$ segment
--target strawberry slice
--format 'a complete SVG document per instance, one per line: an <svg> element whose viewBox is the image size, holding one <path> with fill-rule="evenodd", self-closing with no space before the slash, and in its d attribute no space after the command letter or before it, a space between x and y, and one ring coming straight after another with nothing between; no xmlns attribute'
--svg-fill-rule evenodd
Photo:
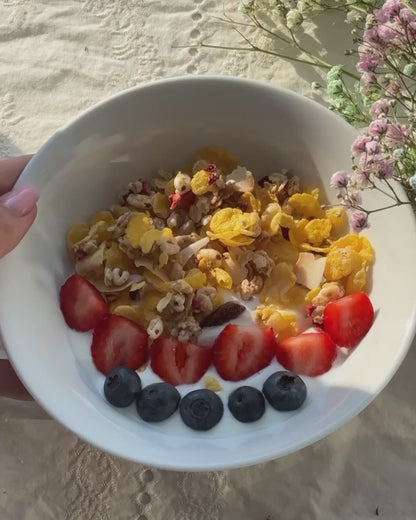
<svg viewBox="0 0 416 520"><path fill-rule="evenodd" d="M93 329L97 324L109 314L106 302L97 289L89 282L84 278L76 274L69 277L60 290L60 307L66 322L72 329L83 332Z"/></svg>
<svg viewBox="0 0 416 520"><path fill-rule="evenodd" d="M272 359L275 349L275 339L273 330L271 328L251 326L243 326L232 324L228 324L223 330L214 343L214 364L218 373L223 379L231 381L237 381L245 379L269 365Z"/></svg>
<svg viewBox="0 0 416 520"><path fill-rule="evenodd" d="M323 332L315 333L302 333L294 336L286 338L278 342L276 349L276 356L279 363L285 368L298 374L309 376L315 376L320 375L328 371L331 367L336 357L336 346L327 333Z"/></svg>
<svg viewBox="0 0 416 520"><path fill-rule="evenodd" d="M100 322L94 330L91 348L91 352L94 363L97 369L101 372L106 375L112 370L120 366L126 366L135 371L146 362L148 357L148 337L147 333L141 326L126 318L118 315L110 315L109 317Z"/></svg>
<svg viewBox="0 0 416 520"><path fill-rule="evenodd" d="M351 348L357 345L360 341L368 332L374 320L374 310L370 300L366 293L362 292L357 292L334 301L325 306L323 317L323 324L325 330L336 344L343 347Z"/></svg>
<svg viewBox="0 0 416 520"><path fill-rule="evenodd" d="M173 385L196 383L205 373L211 363L212 357L212 349L208 347L202 346L196 344L178 341L176 338L161 338L155 340L151 347L151 366L154 372L163 380Z"/></svg>

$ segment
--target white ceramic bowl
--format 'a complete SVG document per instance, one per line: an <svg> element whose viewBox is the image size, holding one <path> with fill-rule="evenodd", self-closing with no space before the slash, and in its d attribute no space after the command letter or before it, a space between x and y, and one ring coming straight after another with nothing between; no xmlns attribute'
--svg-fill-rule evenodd
<svg viewBox="0 0 416 520"><path fill-rule="evenodd" d="M309 388L309 399L299 411L285 414L269 410L259 422L249 425L237 423L227 412L217 428L205 433L193 432L182 425L178 414L159 426L146 424L138 419L133 406L127 410L114 409L104 401L102 389L104 377L94 369L89 350L90 334L78 334L67 327L61 315L58 299L59 287L72 271L65 248L65 233L73 222L86 219L94 212L111 204L119 188L137 177L151 176L159 168L178 168L186 164L196 149L211 144L221 145L233 151L244 164L260 176L280 168L289 168L309 184L316 184L335 203L334 192L328 188L330 175L336 170L349 167L350 144L357 133L350 126L321 106L289 91L251 81L227 77L186 77L147 84L125 92L97 105L57 132L40 150L22 174L19 183L34 183L41 192L38 217L32 230L19 247L0 263L0 324L3 338L12 363L30 392L51 415L84 439L109 452L134 461L169 469L203 470L239 467L282 456L320 439L360 412L390 380L404 358L415 331L414 267L416 263L415 221L408 206L375 214L367 234L376 251L371 298L377 311L377 318L370 332L351 355L325 375L317 378L305 378ZM267 375L278 368L274 360L273 365L247 382L260 387ZM367 204L379 204L383 201L375 195L366 199ZM232 385L228 384L222 394L225 402L227 392ZM152 379L151 374L144 374L145 384Z"/></svg>

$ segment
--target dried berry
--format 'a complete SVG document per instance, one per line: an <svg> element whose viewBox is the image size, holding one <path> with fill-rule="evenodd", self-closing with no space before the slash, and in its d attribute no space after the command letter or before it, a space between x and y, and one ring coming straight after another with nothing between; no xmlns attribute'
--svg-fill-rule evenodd
<svg viewBox="0 0 416 520"><path fill-rule="evenodd" d="M203 319L201 323L201 327L218 326L228 322L236 318L244 312L245 307L237 302L230 301L225 303L220 306L210 314Z"/></svg>

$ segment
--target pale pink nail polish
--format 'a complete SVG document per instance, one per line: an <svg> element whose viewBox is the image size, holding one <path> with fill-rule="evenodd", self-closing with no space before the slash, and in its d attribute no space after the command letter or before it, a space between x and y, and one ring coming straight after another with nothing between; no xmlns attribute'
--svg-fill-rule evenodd
<svg viewBox="0 0 416 520"><path fill-rule="evenodd" d="M35 206L39 198L39 194L36 188L32 186L19 186L10 192L0 197L0 204L6 208L17 216L22 217L31 212Z"/></svg>

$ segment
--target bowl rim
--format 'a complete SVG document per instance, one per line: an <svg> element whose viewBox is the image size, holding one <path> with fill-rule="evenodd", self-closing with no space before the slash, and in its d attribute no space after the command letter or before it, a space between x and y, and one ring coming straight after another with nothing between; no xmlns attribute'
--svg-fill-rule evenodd
<svg viewBox="0 0 416 520"><path fill-rule="evenodd" d="M167 461L155 464L154 457L145 453L140 458L127 456L122 450L114 448L90 435L81 433L65 420L66 416L43 399L37 396L36 385L22 377L18 364L15 360L13 348L8 348L0 327L0 338L5 346L12 366L27 388L49 415L85 441L117 457L166 470L185 471L206 471L232 469L254 465L288 455L314 443L337 430L347 422L361 412L389 383L406 356L416 333L416 301L410 316L411 324L402 337L400 354L390 366L388 371L384 371L383 381L378 384L372 393L366 394L353 406L338 414L337 418L304 441L282 451L281 448L261 455L243 456L234 460L221 463L216 462L196 465L185 463L181 465ZM37 158L47 152L58 136L90 114L132 93L150 89L155 86L181 83L220 82L239 84L243 86L259 87L264 88L274 93L280 92L293 99L301 100L305 105L309 106L334 119L348 131L358 133L353 127L338 115L331 112L321 104L301 94L280 86L257 80L226 75L209 75L174 76L152 81L147 81L104 98L78 114L57 129L44 143L35 154L16 181L16 185L27 181L33 167L36 166ZM413 226L416 236L416 220Z"/></svg>

